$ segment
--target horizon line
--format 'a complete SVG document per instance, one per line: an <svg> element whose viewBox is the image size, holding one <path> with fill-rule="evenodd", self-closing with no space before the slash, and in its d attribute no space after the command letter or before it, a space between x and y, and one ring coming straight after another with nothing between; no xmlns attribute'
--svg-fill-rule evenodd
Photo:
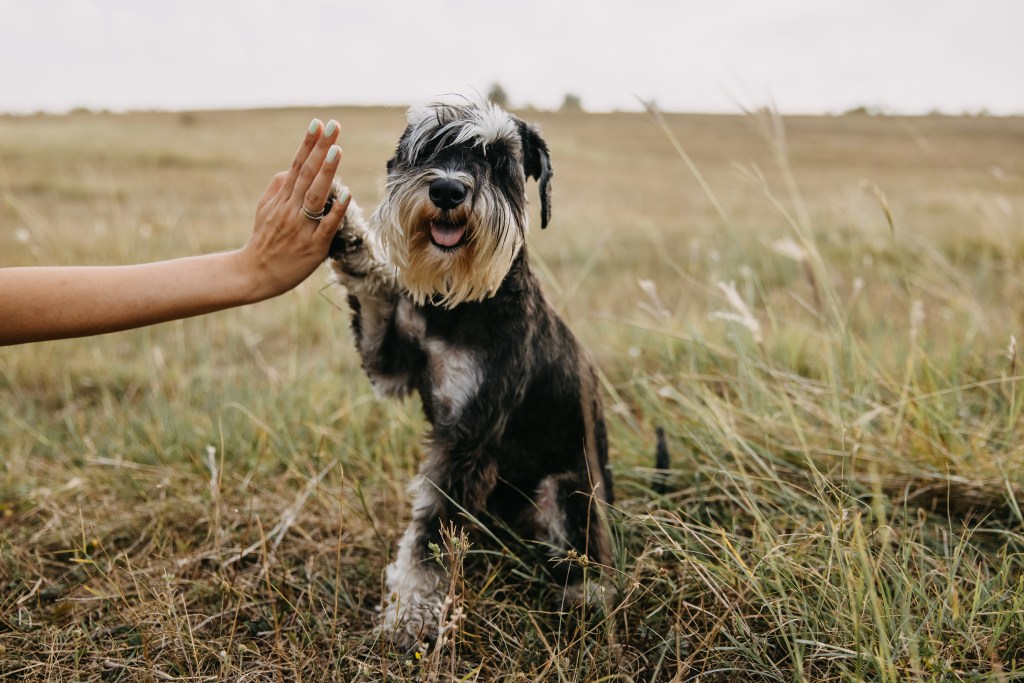
<svg viewBox="0 0 1024 683"><path fill-rule="evenodd" d="M41 116L102 115L154 114L159 113L176 114L339 108L362 109L387 109L406 110L412 103L336 103L276 104L241 106L151 107L110 107L79 105L67 107L48 107L0 109L0 116L22 118ZM744 116L757 111L772 110L781 116L800 117L830 117L853 116L906 118L922 118L936 116L967 118L1016 118L1024 116L1024 111L1003 113L993 112L984 107L959 111L949 111L937 108L926 111L903 111L868 105L853 107L841 111L827 110L802 110L784 111L767 105L750 109L727 110L723 109L666 109L658 107L655 102L654 107L659 113L675 115ZM528 111L546 113L577 113L598 115L619 114L646 114L645 108L641 104L634 108L605 108L593 109L582 106L576 109L542 107L527 103L519 106L502 105L510 111Z"/></svg>

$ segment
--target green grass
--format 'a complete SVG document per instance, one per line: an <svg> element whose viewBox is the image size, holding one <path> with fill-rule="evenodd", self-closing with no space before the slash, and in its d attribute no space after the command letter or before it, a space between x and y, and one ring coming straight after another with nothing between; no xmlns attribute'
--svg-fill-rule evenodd
<svg viewBox="0 0 1024 683"><path fill-rule="evenodd" d="M543 126L555 166L553 226L529 239L548 294L601 366L619 500L609 516L616 542L615 563L602 572L603 598L583 608L564 606L541 572L480 542L472 547L452 596L463 617L459 631L434 654L419 660L395 653L372 633L374 609L385 596L382 572L408 517L404 486L415 470L424 423L418 405L374 399L351 345L342 295L319 273L291 293L257 306L117 335L0 349L0 679L33 680L1011 681L1024 678L1022 360L1009 348L1024 315L1024 119L835 117L585 115L524 112ZM0 264L129 263L239 246L248 234L255 199L273 172L286 165L311 115L342 122L343 176L363 206L373 207L386 160L405 120L399 110L340 109L0 118ZM665 427L674 460L667 495L650 491L656 424Z"/></svg>

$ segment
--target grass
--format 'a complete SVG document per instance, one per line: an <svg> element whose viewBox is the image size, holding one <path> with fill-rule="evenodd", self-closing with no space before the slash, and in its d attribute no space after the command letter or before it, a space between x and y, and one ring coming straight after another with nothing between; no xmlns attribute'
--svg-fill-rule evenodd
<svg viewBox="0 0 1024 683"><path fill-rule="evenodd" d="M382 572L407 519L404 485L415 471L423 422L417 403L377 402L351 348L342 296L318 274L284 297L252 307L117 335L0 349L0 678L15 680L1011 681L1024 678L1022 367L1016 344L1024 313L1024 119L814 117L548 114L530 112L551 144L555 169L553 226L529 239L547 291L601 366L619 500L609 516L616 542L615 563L603 571L604 599L582 608L563 606L541 572L481 543L469 547L450 596L451 637L433 654L419 659L394 653L372 633L373 613L384 596ZM255 199L273 172L286 164L310 116L335 116L343 123L343 173L358 201L373 206L386 160L405 120L397 109L340 109L0 118L0 249L3 265L138 262L238 246L247 237ZM655 425L665 427L674 460L667 494L651 492Z"/></svg>

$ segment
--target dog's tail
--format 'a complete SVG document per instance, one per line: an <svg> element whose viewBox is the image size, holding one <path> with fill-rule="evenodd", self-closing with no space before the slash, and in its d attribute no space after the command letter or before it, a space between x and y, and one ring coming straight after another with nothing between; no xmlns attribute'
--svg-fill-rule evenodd
<svg viewBox="0 0 1024 683"><path fill-rule="evenodd" d="M655 473L653 477L651 488L657 495L664 495L667 491L667 480L670 467L670 459L664 429L660 426L656 426L656 437L657 441L655 463Z"/></svg>

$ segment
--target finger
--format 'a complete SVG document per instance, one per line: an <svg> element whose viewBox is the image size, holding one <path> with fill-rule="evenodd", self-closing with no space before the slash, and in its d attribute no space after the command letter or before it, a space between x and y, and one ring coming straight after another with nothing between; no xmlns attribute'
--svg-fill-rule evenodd
<svg viewBox="0 0 1024 683"><path fill-rule="evenodd" d="M340 160L341 150L337 145L331 145L320 169L303 198L303 206L314 212L319 212L325 205Z"/></svg>
<svg viewBox="0 0 1024 683"><path fill-rule="evenodd" d="M304 138L293 160L282 188L286 196L290 196L300 172L320 137L321 129L321 121L315 117L311 122Z"/></svg>
<svg viewBox="0 0 1024 683"><path fill-rule="evenodd" d="M343 187L340 194L335 200L330 211L321 220L315 234L316 238L328 242L332 239L339 229L352 198L351 194L348 188Z"/></svg>
<svg viewBox="0 0 1024 683"><path fill-rule="evenodd" d="M337 121L331 119L325 127L323 135L316 142L299 171L295 184L292 188L291 196L300 201L312 184L322 166L329 149L337 139L339 128ZM322 204L318 206L306 206L312 211L317 211L322 208Z"/></svg>

